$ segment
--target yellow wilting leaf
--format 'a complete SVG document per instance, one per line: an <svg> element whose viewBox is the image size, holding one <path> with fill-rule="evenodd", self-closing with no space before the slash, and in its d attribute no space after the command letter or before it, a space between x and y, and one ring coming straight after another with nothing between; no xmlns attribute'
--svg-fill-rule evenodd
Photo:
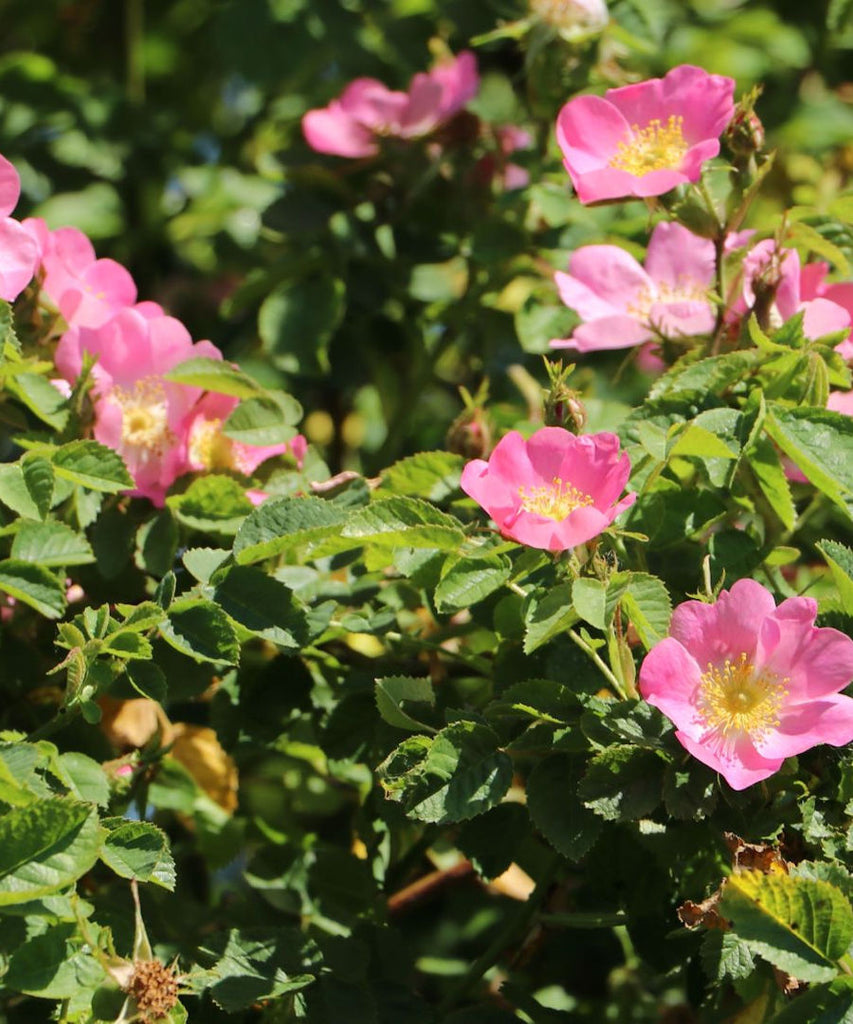
<svg viewBox="0 0 853 1024"><path fill-rule="evenodd" d="M238 774L234 761L221 746L214 730L208 727L175 722L171 727L170 739L172 743L170 754L186 768L201 788L212 800L229 813L233 812L237 805Z"/></svg>
<svg viewBox="0 0 853 1024"><path fill-rule="evenodd" d="M121 700L103 696L98 702L102 712L101 726L111 744L119 749L140 748L150 741L159 731L166 737L170 728L169 721L158 702L144 698Z"/></svg>

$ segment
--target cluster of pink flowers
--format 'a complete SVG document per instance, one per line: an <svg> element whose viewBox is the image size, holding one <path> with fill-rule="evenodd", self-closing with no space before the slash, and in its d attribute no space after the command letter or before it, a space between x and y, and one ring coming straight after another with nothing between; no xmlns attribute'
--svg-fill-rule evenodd
<svg viewBox="0 0 853 1024"><path fill-rule="evenodd" d="M191 471L234 470L249 477L264 460L289 451L299 465L306 451L303 437L267 447L234 443L221 429L238 399L166 380L165 375L181 363L196 356L222 360L220 349L208 341L193 342L185 326L153 302L138 302L136 285L127 269L111 259L98 259L86 234L72 227L51 230L38 218L19 222L8 216L16 204L20 188L18 174L8 161L0 159L0 261L0 297L13 301L36 275L41 284L41 298L58 311L67 326L56 348L57 387L67 394L82 372L85 358L93 359L94 438L120 453L136 483L133 493L162 506L168 489L178 477Z"/></svg>
<svg viewBox="0 0 853 1024"><path fill-rule="evenodd" d="M411 140L430 136L453 119L478 92L480 83L475 55L468 50L439 62L430 72L420 72L413 77L407 91L392 90L379 80L367 77L355 79L327 107L309 110L302 118L303 134L309 146L317 152L348 158L368 158L379 154L383 139ZM527 171L507 159L514 152L528 148L532 143L531 134L515 125L492 126L480 125L481 136L492 143L492 151L481 158L476 169L476 180L495 183L504 190L525 187L529 181Z"/></svg>

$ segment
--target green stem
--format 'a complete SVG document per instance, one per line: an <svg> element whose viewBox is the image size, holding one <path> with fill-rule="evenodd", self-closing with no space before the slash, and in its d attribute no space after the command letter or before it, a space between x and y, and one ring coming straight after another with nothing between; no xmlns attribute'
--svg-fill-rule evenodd
<svg viewBox="0 0 853 1024"><path fill-rule="evenodd" d="M627 699L628 696L617 678L610 668L598 654L593 647L586 642L583 638L572 629L568 629L567 634L577 646L586 653L597 666L621 699Z"/></svg>
<svg viewBox="0 0 853 1024"><path fill-rule="evenodd" d="M126 92L129 100L137 106L145 101L145 79L143 46L144 40L144 0L126 0L125 15L126 75Z"/></svg>
<svg viewBox="0 0 853 1024"><path fill-rule="evenodd" d="M496 962L501 953L526 929L544 900L561 863L560 855L554 854L544 869L539 881L527 901L520 905L508 917L504 925L483 953L470 966L466 973L439 1004L438 1011L441 1016L459 1002L481 979Z"/></svg>
<svg viewBox="0 0 853 1024"><path fill-rule="evenodd" d="M80 712L80 705L75 705L69 708L60 708L56 715L41 726L28 735L27 742L36 742L52 735L75 719Z"/></svg>

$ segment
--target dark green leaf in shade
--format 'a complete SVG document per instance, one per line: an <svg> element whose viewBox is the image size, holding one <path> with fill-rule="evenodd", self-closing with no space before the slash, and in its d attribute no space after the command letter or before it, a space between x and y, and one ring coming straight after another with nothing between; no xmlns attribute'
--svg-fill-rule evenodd
<svg viewBox="0 0 853 1024"><path fill-rule="evenodd" d="M470 607L486 598L501 588L511 575L512 565L508 557L495 554L482 557L464 557L449 561L445 567L434 594L437 610L443 613L451 613Z"/></svg>
<svg viewBox="0 0 853 1024"><path fill-rule="evenodd" d="M240 649L235 631L225 612L213 602L196 598L186 597L177 599L168 607L168 618L160 624L160 634L172 647L196 661L230 664L239 663Z"/></svg>
<svg viewBox="0 0 853 1024"><path fill-rule="evenodd" d="M66 999L76 995L82 990L93 989L105 980L105 972L85 943L81 942L74 923L64 922L50 926L43 934L36 935L14 950L10 958L7 972L4 976L4 986L7 990L21 992L47 999Z"/></svg>
<svg viewBox="0 0 853 1024"><path fill-rule="evenodd" d="M332 503L316 497L272 499L254 510L238 531L234 544L234 555L239 564L245 564L264 560L276 556L297 545L335 533L345 519L345 512Z"/></svg>
<svg viewBox="0 0 853 1024"><path fill-rule="evenodd" d="M528 781L527 804L531 819L536 827L553 847L564 856L575 862L588 852L602 831L603 823L601 818L583 805L577 794L580 772L577 760L566 754L558 754L550 756L536 765Z"/></svg>
<svg viewBox="0 0 853 1024"><path fill-rule="evenodd" d="M64 613L66 606L65 588L49 570L31 562L8 559L0 562L0 590L35 609L47 618L54 619L58 618Z"/></svg>
<svg viewBox="0 0 853 1024"><path fill-rule="evenodd" d="M304 971L301 954L305 946L305 938L297 928L257 928L232 929L229 934L224 951L210 972L217 978L208 991L218 1006L230 1014L250 1006L260 1000L271 999L303 989L314 982L314 976Z"/></svg>
<svg viewBox="0 0 853 1024"><path fill-rule="evenodd" d="M266 297L259 311L258 328L264 350L278 368L286 372L312 375L326 372L329 368L328 349L331 338L343 315L345 306L345 287L342 281L329 275L322 274L299 281L292 281L275 289Z"/></svg>
<svg viewBox="0 0 853 1024"><path fill-rule="evenodd" d="M519 846L530 832L529 815L522 804L505 802L466 823L457 837L457 846L473 864L479 875L487 879L493 879L504 873L514 860Z"/></svg>
<svg viewBox="0 0 853 1024"><path fill-rule="evenodd" d="M283 647L295 649L306 641L307 632L306 612L289 587L259 570L248 566L233 566L215 584L214 599L224 611L243 627Z"/></svg>
<svg viewBox="0 0 853 1024"><path fill-rule="evenodd" d="M624 745L615 745L598 752L592 760L578 788L578 795L586 806L608 821L632 821L648 815L661 802L664 762L655 751Z"/></svg>
<svg viewBox="0 0 853 1024"><path fill-rule="evenodd" d="M429 705L416 714L430 713L435 703L435 696L431 680L427 677L419 678L396 676L377 679L375 684L377 708L382 718L390 725L413 732L434 731L431 727L418 720L404 708L404 703L409 705L414 704Z"/></svg>

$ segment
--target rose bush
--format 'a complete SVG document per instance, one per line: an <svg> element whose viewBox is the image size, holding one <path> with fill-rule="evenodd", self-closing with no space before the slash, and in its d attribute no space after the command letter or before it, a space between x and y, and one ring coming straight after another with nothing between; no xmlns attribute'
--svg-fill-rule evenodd
<svg viewBox="0 0 853 1024"><path fill-rule="evenodd" d="M631 4L549 0L526 5L199 1L125 6L121 49L110 5L64 5L61 20L16 2L0 65L0 745L0 1014L6 1022L200 1021L433 1024L842 1021L851 1013L853 729L853 419L850 415L851 208L845 6Z"/></svg>

